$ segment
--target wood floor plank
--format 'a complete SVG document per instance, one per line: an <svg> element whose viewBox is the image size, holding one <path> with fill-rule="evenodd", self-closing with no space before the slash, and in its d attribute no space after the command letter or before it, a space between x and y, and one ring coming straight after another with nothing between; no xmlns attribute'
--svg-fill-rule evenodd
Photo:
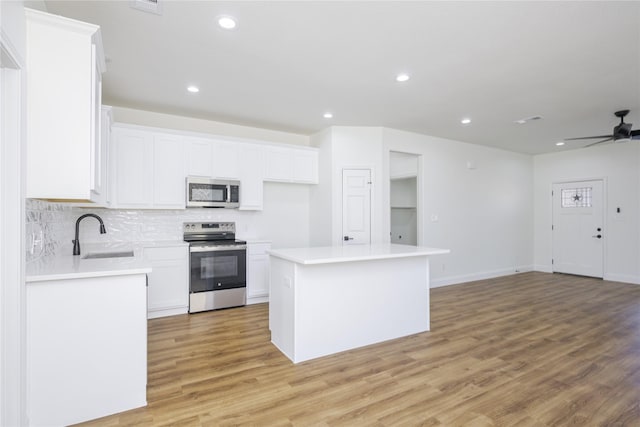
<svg viewBox="0 0 640 427"><path fill-rule="evenodd" d="M526 273L431 290L431 331L353 350L294 365L270 343L267 303L227 310L149 320L148 355L148 406L83 424L87 426L228 426L243 425L266 426L527 426L640 426L640 286L560 274Z"/></svg>

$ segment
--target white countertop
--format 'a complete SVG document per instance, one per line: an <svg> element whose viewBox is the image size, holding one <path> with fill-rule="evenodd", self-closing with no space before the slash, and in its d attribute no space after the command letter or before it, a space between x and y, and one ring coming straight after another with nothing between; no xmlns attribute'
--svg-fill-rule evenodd
<svg viewBox="0 0 640 427"><path fill-rule="evenodd" d="M187 244L183 242L130 242L126 243L88 244L81 244L81 255L74 256L69 252L57 256L44 258L27 264L26 283L56 280L75 279L136 274L146 274L152 271L150 264L142 259L142 252L141 248L146 247L177 245ZM82 257L89 253L96 253L133 250L135 256L131 257L84 259Z"/></svg>
<svg viewBox="0 0 640 427"><path fill-rule="evenodd" d="M276 249L268 250L267 253L273 256L297 263L308 265L371 260L380 259L402 258L407 257L446 254L451 250L444 249L395 244L376 244L374 245L351 245L319 247L311 247Z"/></svg>

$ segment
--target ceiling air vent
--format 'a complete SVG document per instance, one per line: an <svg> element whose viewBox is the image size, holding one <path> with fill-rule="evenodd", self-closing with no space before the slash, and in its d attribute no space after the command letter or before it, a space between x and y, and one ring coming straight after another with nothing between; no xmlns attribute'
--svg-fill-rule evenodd
<svg viewBox="0 0 640 427"><path fill-rule="evenodd" d="M524 124L531 121L541 120L544 117L536 115L538 116L533 116L520 119L514 121L514 123L520 124Z"/></svg>
<svg viewBox="0 0 640 427"><path fill-rule="evenodd" d="M132 8L146 12L153 13L158 15L162 15L162 6L159 0L130 0L130 4Z"/></svg>

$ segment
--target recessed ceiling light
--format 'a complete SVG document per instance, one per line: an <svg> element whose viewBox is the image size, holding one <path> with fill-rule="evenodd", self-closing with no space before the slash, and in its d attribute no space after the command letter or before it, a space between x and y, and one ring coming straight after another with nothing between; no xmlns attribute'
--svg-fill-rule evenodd
<svg viewBox="0 0 640 427"><path fill-rule="evenodd" d="M323 117L327 119L329 119L333 117L333 114L331 112L327 112L323 114Z"/></svg>
<svg viewBox="0 0 640 427"><path fill-rule="evenodd" d="M557 146L561 146L565 145L565 142L561 141L560 142L556 142L555 146L556 145Z"/></svg>
<svg viewBox="0 0 640 427"><path fill-rule="evenodd" d="M199 92L199 88L197 86L191 85L187 87L187 90L192 93L197 93Z"/></svg>
<svg viewBox="0 0 640 427"><path fill-rule="evenodd" d="M410 78L411 77L407 74L398 74L396 77L396 81L399 82L405 82L409 80Z"/></svg>
<svg viewBox="0 0 640 427"><path fill-rule="evenodd" d="M234 29L237 25L235 20L233 17L227 16L219 16L217 19L218 24L221 28L226 29Z"/></svg>
<svg viewBox="0 0 640 427"><path fill-rule="evenodd" d="M471 119L469 118L463 118L461 121L462 124L469 124L471 123Z"/></svg>

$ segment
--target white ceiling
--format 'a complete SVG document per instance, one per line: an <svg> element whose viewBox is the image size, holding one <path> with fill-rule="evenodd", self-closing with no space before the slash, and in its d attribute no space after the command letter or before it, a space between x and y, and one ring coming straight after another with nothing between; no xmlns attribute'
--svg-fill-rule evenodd
<svg viewBox="0 0 640 427"><path fill-rule="evenodd" d="M49 12L100 25L108 62L104 82L104 101L108 104L313 135L331 125L384 126L527 153L541 153L584 146L587 142L573 142L560 149L554 143L566 137L609 134L618 122L612 112L622 109L631 109L626 121L640 129L640 2L583 1L579 2L469 2L323 1L271 2L171 1L161 0L162 16L131 9L129 1L45 1ZM215 17L225 14L236 17L238 27L230 31L217 27ZM536 114L545 118L519 126L513 121ZM403 84L394 81L396 73L407 72L412 78ZM196 95L185 91L189 83L201 87ZM474 120L468 125L459 124L464 116ZM327 110L335 114L333 119L322 118Z"/></svg>

